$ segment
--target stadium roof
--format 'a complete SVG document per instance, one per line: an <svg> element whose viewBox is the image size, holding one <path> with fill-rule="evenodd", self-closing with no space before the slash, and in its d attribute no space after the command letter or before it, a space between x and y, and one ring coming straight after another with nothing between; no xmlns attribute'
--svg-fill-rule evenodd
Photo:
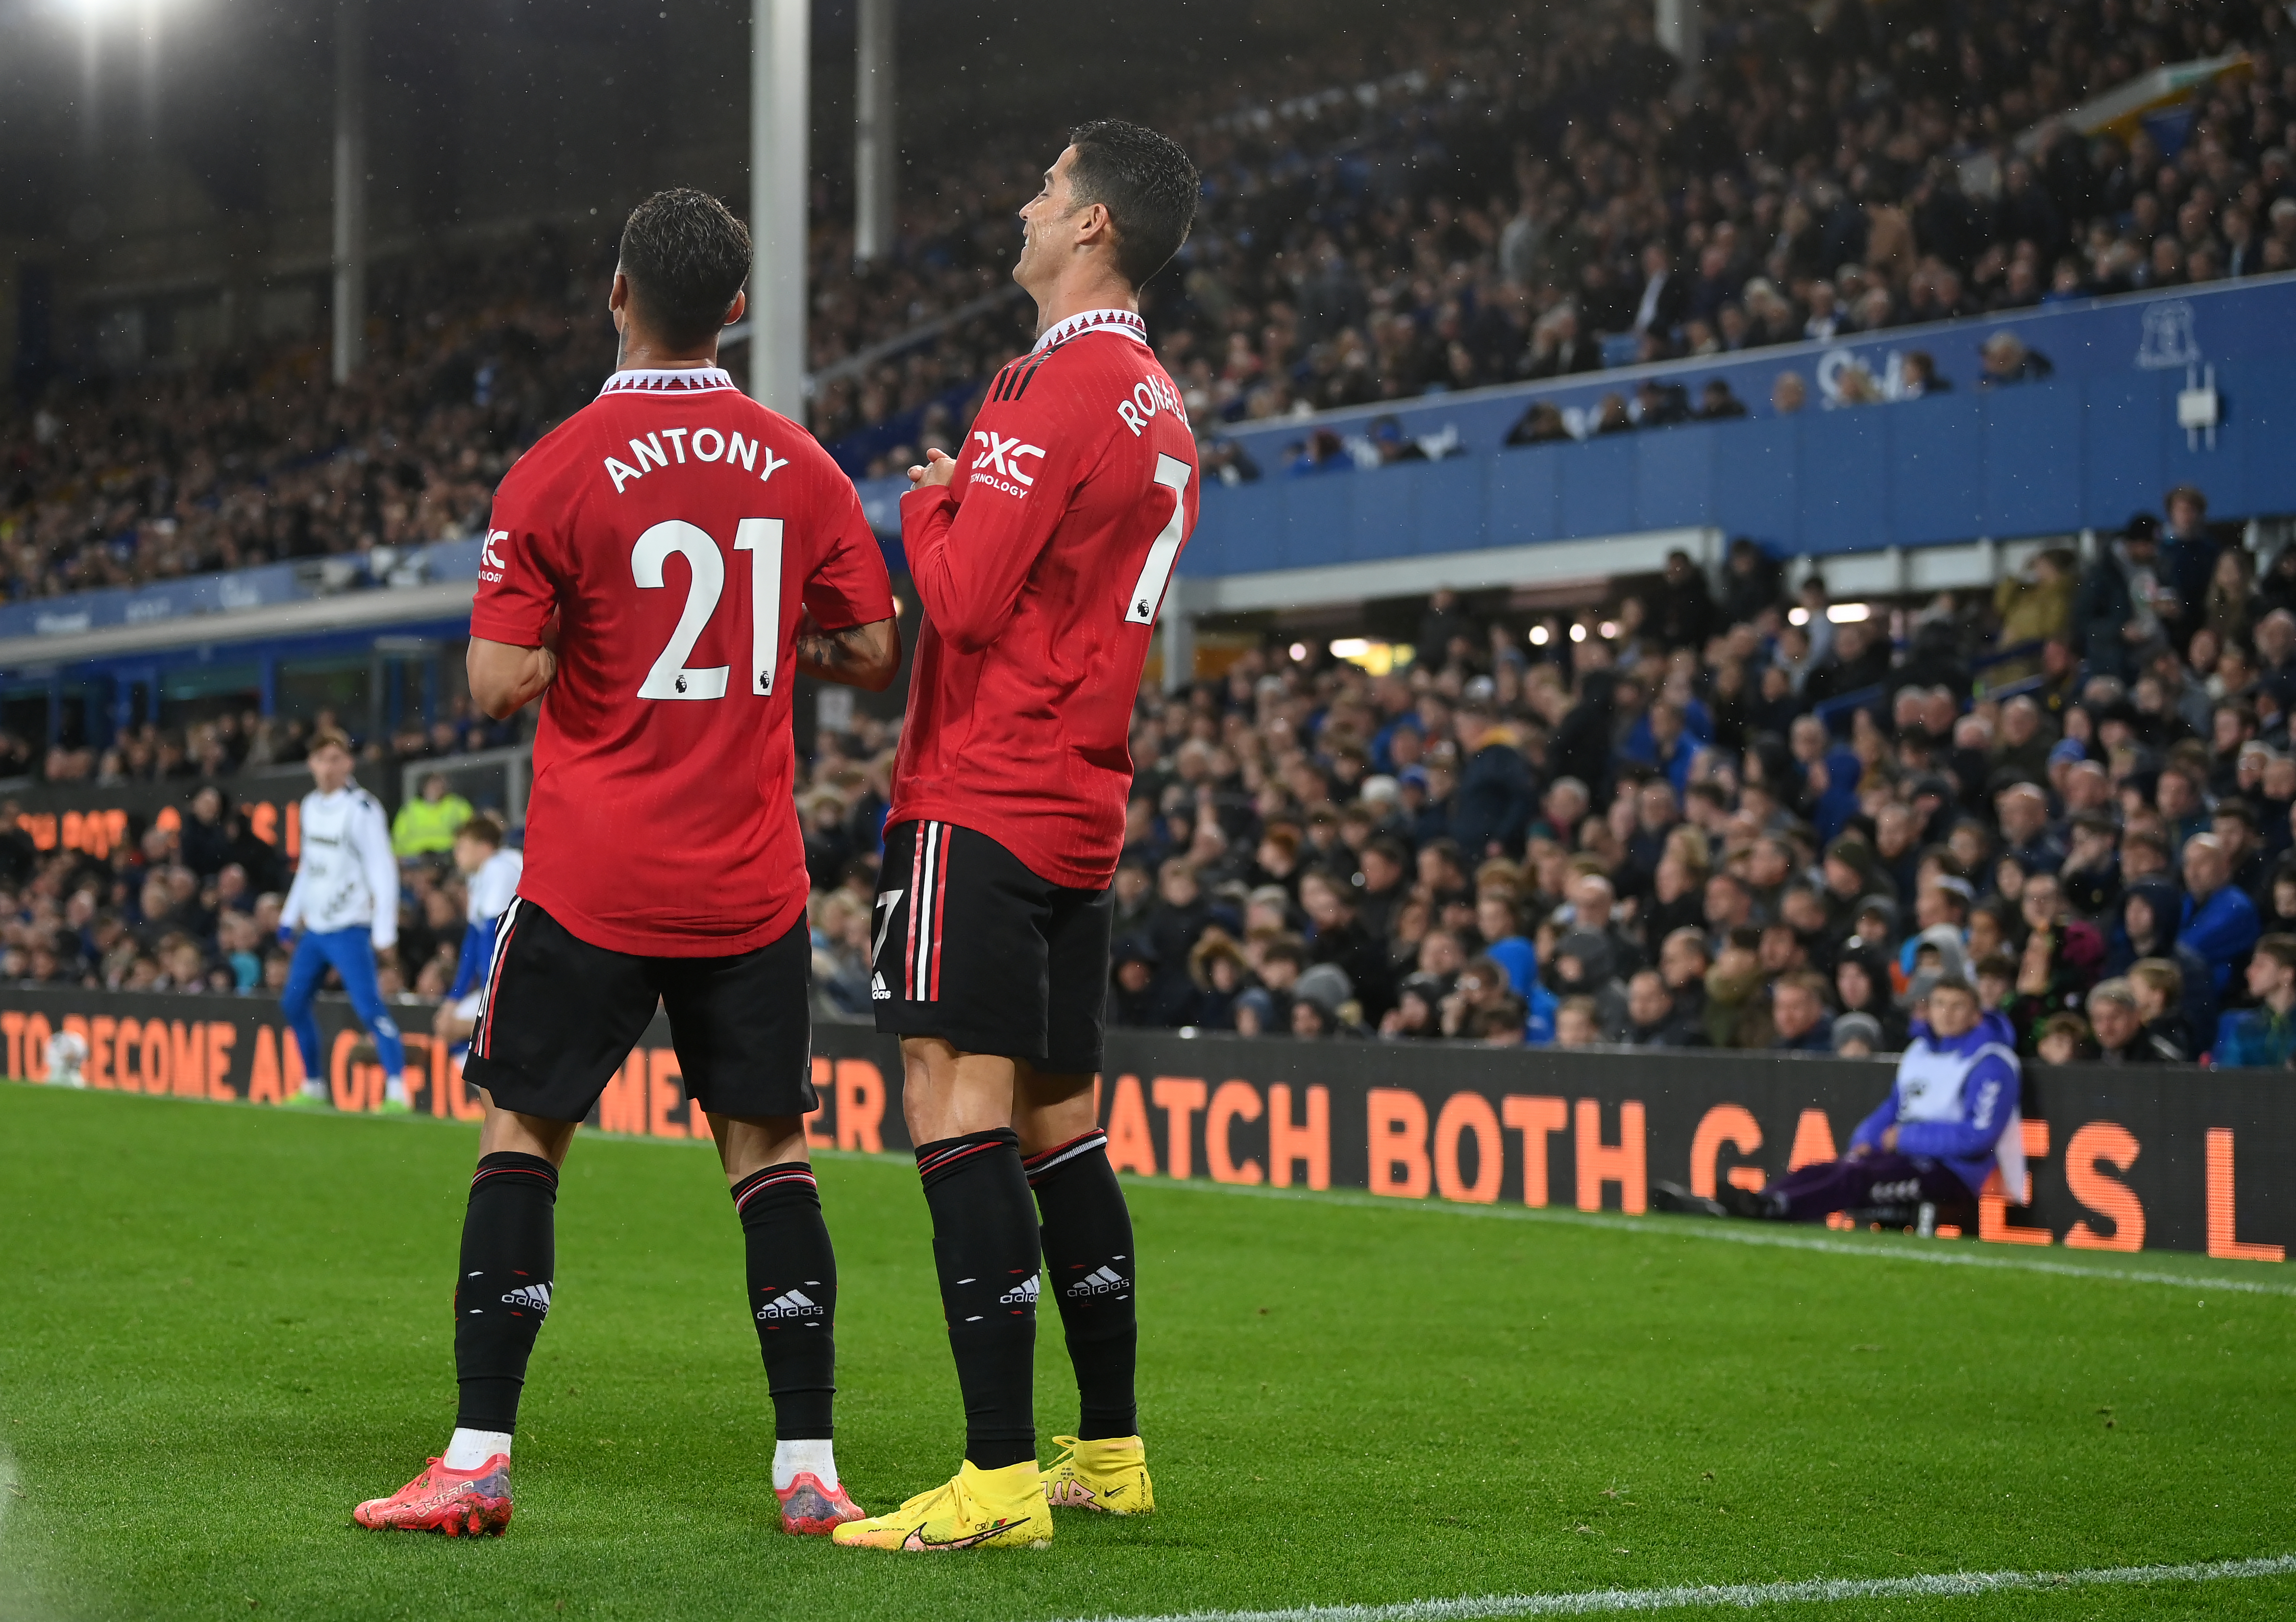
<svg viewBox="0 0 2296 1622"><path fill-rule="evenodd" d="M139 7L106 6L93 29L63 0L0 0L0 262L33 257L53 265L65 298L213 278L219 266L323 264L328 238L333 0L174 0L160 11L157 45L139 37ZM512 218L609 217L661 184L697 184L736 198L746 194L750 6L745 0L668 0L636 7L548 0L393 0L369 5L371 237L378 250L413 237ZM1217 90L1230 64L1261 63L1367 2L1241 7L1207 0L1089 11L1048 0L905 0L900 5L900 128L908 196L931 195L932 156L972 130L1006 130L1039 119L1054 133L1085 116L1143 112L1186 90ZM814 8L813 169L833 208L849 171L855 0L826 0Z"/></svg>

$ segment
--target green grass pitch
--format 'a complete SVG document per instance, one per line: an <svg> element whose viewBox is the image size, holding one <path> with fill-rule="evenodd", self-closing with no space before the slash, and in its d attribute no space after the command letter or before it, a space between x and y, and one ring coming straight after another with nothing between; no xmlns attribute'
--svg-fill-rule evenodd
<svg viewBox="0 0 2296 1622"><path fill-rule="evenodd" d="M1131 1521L1062 1515L1053 1549L927 1559L841 1550L772 1531L771 1413L742 1300L739 1235L714 1159L701 1148L597 1139L578 1143L560 1192L557 1306L532 1366L516 1458L517 1520L499 1542L365 1533L348 1522L356 1500L393 1489L444 1443L453 1410L449 1286L474 1130L0 1085L0 1618L1081 1618L2006 1569L2043 1572L2296 1553L2291 1296L2092 1275L2116 1266L2279 1284L2262 1266L2049 1254L2075 1274L1913 1264L1888 1253L1921 1241L1866 1238L1817 1252L1720 1241L1677 1218L1604 1221L1134 1183L1142 1272L1144 1416L1162 1512ZM861 1501L880 1509L948 1475L962 1438L913 1169L896 1159L832 1157L821 1179L841 1266L840 1463ZM2296 1575L2232 1581L1775 1606L1763 1616L2079 1618L2296 1615ZM1070 1374L1049 1309L1039 1340L1039 1419L1046 1438L1073 1422Z"/></svg>

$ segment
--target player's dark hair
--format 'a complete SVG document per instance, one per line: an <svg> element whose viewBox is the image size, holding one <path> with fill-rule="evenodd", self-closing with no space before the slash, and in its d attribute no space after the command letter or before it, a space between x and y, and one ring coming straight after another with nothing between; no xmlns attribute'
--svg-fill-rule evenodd
<svg viewBox="0 0 2296 1622"><path fill-rule="evenodd" d="M751 241L746 227L718 200L699 190L680 187L660 192L641 202L628 216L619 244L619 270L629 279L633 299L644 323L663 343L681 349L701 347L720 328L751 266Z"/></svg>
<svg viewBox="0 0 2296 1622"><path fill-rule="evenodd" d="M1117 268L1129 284L1138 289L1173 258L1188 236L1197 209L1200 177L1180 145L1155 131L1122 120L1104 119L1085 123L1071 129L1070 140L1077 153L1070 170L1071 194L1078 205L1098 202L1107 208L1115 230Z"/></svg>
<svg viewBox="0 0 2296 1622"><path fill-rule="evenodd" d="M351 741L347 733L332 726L316 729L308 740L306 751L308 758L329 748L339 748L347 752L352 752Z"/></svg>
<svg viewBox="0 0 2296 1622"><path fill-rule="evenodd" d="M467 838L499 849L503 845L506 836L504 823L501 819L489 813L481 811L475 814L464 822L456 833L456 838Z"/></svg>

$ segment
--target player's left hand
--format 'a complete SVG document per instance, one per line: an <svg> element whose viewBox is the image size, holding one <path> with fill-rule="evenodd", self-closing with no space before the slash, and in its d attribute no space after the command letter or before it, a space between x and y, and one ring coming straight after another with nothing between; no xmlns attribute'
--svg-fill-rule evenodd
<svg viewBox="0 0 2296 1622"><path fill-rule="evenodd" d="M957 465L952 458L938 448L927 451L927 462L922 465L913 465L906 471L914 488L946 487L952 483Z"/></svg>

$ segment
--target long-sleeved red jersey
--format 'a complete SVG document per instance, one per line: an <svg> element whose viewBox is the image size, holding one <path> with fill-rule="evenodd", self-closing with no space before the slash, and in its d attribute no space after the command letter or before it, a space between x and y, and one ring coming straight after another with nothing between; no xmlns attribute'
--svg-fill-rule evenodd
<svg viewBox="0 0 2296 1622"><path fill-rule="evenodd" d="M968 438L951 486L913 491L902 499L903 543L925 612L896 768L890 820L930 819L967 827L997 840L1042 879L1069 888L1103 888L1113 876L1132 773L1128 738L1132 708L1162 596L1198 511L1198 460L1178 392L1148 346L1142 320L1129 310L1094 310L1062 321L998 375Z"/></svg>

